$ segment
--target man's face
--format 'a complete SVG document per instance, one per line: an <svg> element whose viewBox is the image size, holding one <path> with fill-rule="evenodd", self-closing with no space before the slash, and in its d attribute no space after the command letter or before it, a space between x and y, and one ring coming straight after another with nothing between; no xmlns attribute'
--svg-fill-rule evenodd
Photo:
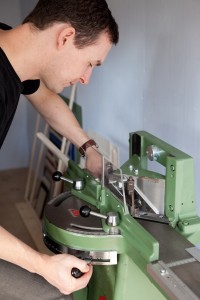
<svg viewBox="0 0 200 300"><path fill-rule="evenodd" d="M41 78L49 89L57 93L61 92L64 88L76 83L80 82L82 84L88 84L91 75L94 67L102 64L106 57L112 46L111 42L109 40L107 33L102 33L96 43L81 49L76 48L72 39L67 42L65 47L55 53L57 54L48 65L41 77Z"/></svg>

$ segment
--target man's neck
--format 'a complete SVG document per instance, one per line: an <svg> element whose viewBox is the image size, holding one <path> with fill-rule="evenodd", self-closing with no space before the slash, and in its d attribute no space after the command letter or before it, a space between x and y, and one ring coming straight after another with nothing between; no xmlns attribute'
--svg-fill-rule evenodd
<svg viewBox="0 0 200 300"><path fill-rule="evenodd" d="M32 31L29 24L25 24L17 27L13 29L5 31L0 29L0 46L5 53L7 57L14 69L21 81L31 79L35 79L39 78L39 70L41 55L41 51L38 50L37 42L35 44L36 36Z"/></svg>

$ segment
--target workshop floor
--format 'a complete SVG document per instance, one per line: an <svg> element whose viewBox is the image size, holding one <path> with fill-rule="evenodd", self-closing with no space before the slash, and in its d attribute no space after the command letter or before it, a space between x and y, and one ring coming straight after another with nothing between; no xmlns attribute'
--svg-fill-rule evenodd
<svg viewBox="0 0 200 300"><path fill-rule="evenodd" d="M11 233L29 245L33 248L36 249L35 245L24 223L17 210L16 205L19 201L20 202L24 201L24 195L27 176L28 169L24 168L20 169L16 169L12 170L0 171L0 224Z"/></svg>

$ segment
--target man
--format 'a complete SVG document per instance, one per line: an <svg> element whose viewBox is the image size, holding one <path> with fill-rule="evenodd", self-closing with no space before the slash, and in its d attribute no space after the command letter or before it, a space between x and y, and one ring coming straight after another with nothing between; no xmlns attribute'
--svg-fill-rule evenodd
<svg viewBox="0 0 200 300"><path fill-rule="evenodd" d="M25 94L33 105L53 128L76 145L87 158L87 167L95 176L99 174L100 163L95 150L95 142L90 140L88 143L89 138L79 125L73 114L57 94L66 87L78 82L82 84L88 84L93 68L102 64L113 44L118 43L118 27L105 1L106 0L40 0L34 9L24 21L23 24L13 29L6 25L0 23L0 145L2 145L13 118L18 102L21 93ZM63 295L67 295L86 286L92 274L92 268L84 261L72 256L63 254L48 256L35 251L0 227L0 299L68 299ZM77 280L71 276L71 270L74 266L79 269L85 274Z"/></svg>

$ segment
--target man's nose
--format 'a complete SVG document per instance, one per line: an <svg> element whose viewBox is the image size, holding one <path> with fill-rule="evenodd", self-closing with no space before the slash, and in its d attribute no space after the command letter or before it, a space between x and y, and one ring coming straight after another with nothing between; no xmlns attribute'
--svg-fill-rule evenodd
<svg viewBox="0 0 200 300"><path fill-rule="evenodd" d="M88 84L92 73L92 68L90 68L90 69L86 71L82 77L81 76L79 80L81 84Z"/></svg>

